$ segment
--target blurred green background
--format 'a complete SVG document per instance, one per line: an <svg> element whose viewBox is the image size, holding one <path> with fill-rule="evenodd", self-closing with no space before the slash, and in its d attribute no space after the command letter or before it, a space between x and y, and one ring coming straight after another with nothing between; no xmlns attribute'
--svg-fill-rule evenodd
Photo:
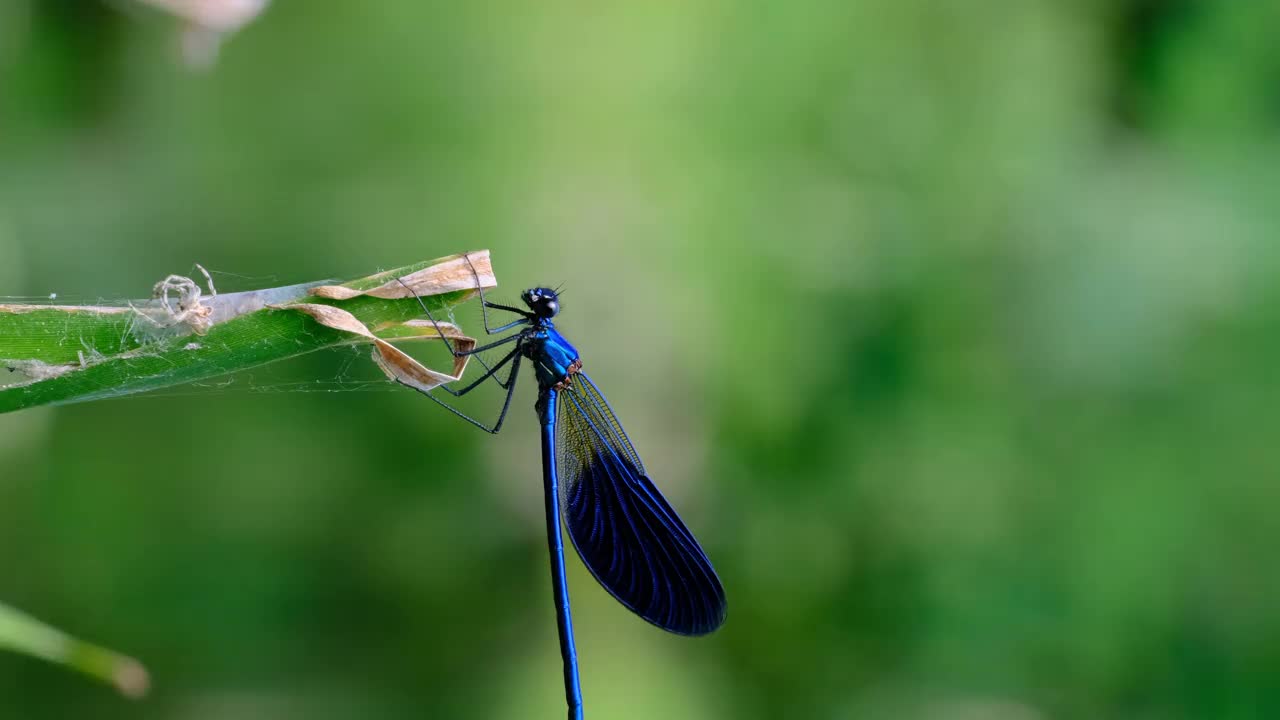
<svg viewBox="0 0 1280 720"><path fill-rule="evenodd" d="M180 62L173 21L124 0L6 0L0 7L0 294L81 299L143 297L158 278L203 263L227 291L360 274L465 250L491 248L503 298L533 284L567 285L562 328L626 422L652 473L705 544L729 591L728 625L697 641L663 634L624 611L570 561L589 718L1259 718L1280 716L1278 424L1280 337L1280 133L1280 4L1229 0L997 1L854 0L475 3L278 1L227 45L214 68L196 72ZM321 353L219 389L0 415L0 600L145 660L156 679L153 695L140 703L32 659L0 654L0 716L25 719L558 718L563 700L545 554L532 387L521 388L508 427L496 438L474 431L412 392L269 392L275 383L341 379L364 353Z"/></svg>

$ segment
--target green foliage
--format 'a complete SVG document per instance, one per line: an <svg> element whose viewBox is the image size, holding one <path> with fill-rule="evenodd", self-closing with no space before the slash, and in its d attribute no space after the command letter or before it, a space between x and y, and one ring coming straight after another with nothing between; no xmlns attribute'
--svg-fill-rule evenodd
<svg viewBox="0 0 1280 720"><path fill-rule="evenodd" d="M122 296L196 260L225 277L290 274L245 286L281 285L485 245L501 260L505 299L524 286L566 283L563 329L625 422L656 481L707 547L730 593L726 628L702 641L668 637L629 617L575 565L571 582L587 703L593 718L1251 718L1280 716L1275 510L1280 222L1274 2L941 2L922 0L573 3L273 2L261 19L227 42L215 69L193 74L174 61L172 27L97 3L0 3L0 286L9 295ZM558 718L560 681L540 522L535 432L524 389L501 436L484 438L412 392L280 393L257 371L213 393L90 403L0 416L0 567L0 598L146 659L163 693L142 704L104 701L100 689L18 657L0 656L0 695L15 718ZM297 357L282 369L287 379L342 378L352 350Z"/></svg>
<svg viewBox="0 0 1280 720"><path fill-rule="evenodd" d="M139 697L146 693L149 683L147 672L137 661L70 636L16 610L0 604L0 648L21 652L69 667L115 687L123 694L130 697Z"/></svg>
<svg viewBox="0 0 1280 720"><path fill-rule="evenodd" d="M338 306L369 327L378 327L382 337L404 337L404 323L422 316L420 301L431 303L438 312L472 296L468 291L456 291L440 295L424 291L411 298L389 299L361 296L339 301L313 297L307 293L320 282L243 294L253 300L250 308L223 311L228 317L219 319L215 312L249 300L212 297L200 303L198 294L193 301L164 299L164 312L148 312L131 303L125 307L81 306L0 305L0 363L29 377L8 386L0 385L0 413L42 405L119 397L230 374L280 360L365 339L320 324L306 314L286 310L290 304L313 303ZM442 262L443 258L344 283L341 287L364 290ZM195 308L209 315L207 319L191 313Z"/></svg>

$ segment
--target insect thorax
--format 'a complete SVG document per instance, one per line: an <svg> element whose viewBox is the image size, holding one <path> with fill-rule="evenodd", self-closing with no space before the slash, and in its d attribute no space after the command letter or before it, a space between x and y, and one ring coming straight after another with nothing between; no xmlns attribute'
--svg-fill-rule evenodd
<svg viewBox="0 0 1280 720"><path fill-rule="evenodd" d="M531 333L524 343L523 352L533 363L540 388L545 388L560 385L581 368L581 362L577 350L566 339L553 329L541 328Z"/></svg>

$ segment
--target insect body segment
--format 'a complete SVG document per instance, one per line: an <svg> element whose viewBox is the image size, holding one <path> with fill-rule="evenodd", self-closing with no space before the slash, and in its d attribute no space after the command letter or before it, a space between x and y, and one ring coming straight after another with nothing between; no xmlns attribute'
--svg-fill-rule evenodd
<svg viewBox="0 0 1280 720"><path fill-rule="evenodd" d="M531 333L521 346L522 353L533 362L538 383L540 388L556 387L562 388L572 383L572 376L581 370L582 363L577 350L561 335L554 329L548 321L540 328Z"/></svg>
<svg viewBox="0 0 1280 720"><path fill-rule="evenodd" d="M542 428L544 496L554 596L564 670L566 697L570 718L582 718L582 704L561 531L563 523L578 554L595 579L624 606L647 621L673 633L698 636L714 631L726 620L727 606L724 589L703 549L649 477L638 454L603 395L583 370L578 350L555 329L552 320L560 311L559 292L548 288L532 288L521 294L528 310L489 302L477 281L488 334L516 330L511 334L464 353L449 346L456 356L514 345L483 376L461 389L437 388L461 396L491 377L507 390L503 407L493 427L486 426L426 391L427 396L463 419L491 433L497 433L506 417L522 359L532 363L539 389L536 406ZM496 328L489 327L488 308L519 315L518 319ZM498 381L497 371L510 363L506 384Z"/></svg>

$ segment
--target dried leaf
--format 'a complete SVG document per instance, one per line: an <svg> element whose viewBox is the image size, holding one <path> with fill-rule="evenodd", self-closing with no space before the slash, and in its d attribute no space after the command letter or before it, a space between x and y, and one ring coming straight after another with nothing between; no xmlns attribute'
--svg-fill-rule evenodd
<svg viewBox="0 0 1280 720"><path fill-rule="evenodd" d="M374 346L373 360L392 379L425 392L440 385L459 380L463 375L470 355L454 356L453 375L447 375L424 366L415 359L388 342L374 335L367 326L350 313L335 306L301 303L274 307L272 309L295 310L305 313L326 327L354 334L370 341ZM441 337L441 333L452 341L458 351L467 352L475 347L475 340L462 334L456 326L448 323L439 323L439 333L435 332L435 326L431 326L435 338ZM430 339L430 335L422 335L423 339Z"/></svg>
<svg viewBox="0 0 1280 720"><path fill-rule="evenodd" d="M364 295L385 299L398 299L419 296L435 295L450 292L496 287L497 282L492 269L489 253L486 249L455 256L399 278L392 278L377 286L361 290L354 287L358 282L340 286L323 286L312 288L310 294L327 299L344 300Z"/></svg>

